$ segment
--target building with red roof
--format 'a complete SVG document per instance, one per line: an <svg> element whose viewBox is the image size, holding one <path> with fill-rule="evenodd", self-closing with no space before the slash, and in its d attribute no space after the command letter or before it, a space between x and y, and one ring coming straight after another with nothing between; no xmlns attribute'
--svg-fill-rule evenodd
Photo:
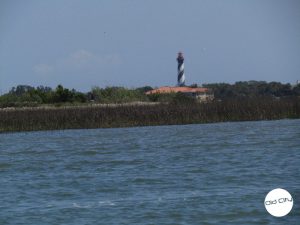
<svg viewBox="0 0 300 225"><path fill-rule="evenodd" d="M204 102L211 101L214 99L214 95L211 89L200 87L190 87L186 86L176 87L168 86L164 86L159 88L151 90L146 92L146 95L155 94L165 94L176 93L180 92L195 98L201 102Z"/></svg>

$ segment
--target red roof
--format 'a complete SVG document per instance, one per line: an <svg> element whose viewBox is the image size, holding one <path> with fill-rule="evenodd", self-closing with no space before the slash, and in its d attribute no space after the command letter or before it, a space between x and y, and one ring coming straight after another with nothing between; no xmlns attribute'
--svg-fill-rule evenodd
<svg viewBox="0 0 300 225"><path fill-rule="evenodd" d="M175 93L179 92L186 93L205 93L210 91L211 90L207 88L203 88L181 87L173 87L166 86L156 89L152 89L154 90L148 91L146 92L147 96L149 94L169 93Z"/></svg>

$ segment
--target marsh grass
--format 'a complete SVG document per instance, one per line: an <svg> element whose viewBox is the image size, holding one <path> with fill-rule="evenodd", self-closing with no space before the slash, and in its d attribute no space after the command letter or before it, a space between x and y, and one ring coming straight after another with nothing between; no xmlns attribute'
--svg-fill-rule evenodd
<svg viewBox="0 0 300 225"><path fill-rule="evenodd" d="M300 118L300 103L299 98L277 99L279 100L259 98L261 99L233 99L219 102L218 101L207 103L196 103L190 102L186 103L148 104L105 106L64 107L34 108L16 108L8 110L0 110L0 132L21 131L48 130L69 129L98 128L121 127L159 125L191 124L194 123L207 123L229 121L270 120L288 118Z"/></svg>

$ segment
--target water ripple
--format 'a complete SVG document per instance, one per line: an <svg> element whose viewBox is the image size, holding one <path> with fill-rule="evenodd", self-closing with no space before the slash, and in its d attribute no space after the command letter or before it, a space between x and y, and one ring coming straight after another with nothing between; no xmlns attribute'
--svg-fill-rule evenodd
<svg viewBox="0 0 300 225"><path fill-rule="evenodd" d="M300 219L299 211L300 163L300 120L282 120L278 121L268 121L172 126L57 131L31 132L0 134L0 195L1 199L0 212L0 224L138 224L296 224ZM281 221L268 215L262 202L269 191L278 187L285 188L291 193L297 203L291 213Z"/></svg>

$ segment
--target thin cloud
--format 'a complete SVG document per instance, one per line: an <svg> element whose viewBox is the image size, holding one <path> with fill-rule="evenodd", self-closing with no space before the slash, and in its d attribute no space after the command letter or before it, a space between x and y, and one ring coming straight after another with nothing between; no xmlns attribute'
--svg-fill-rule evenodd
<svg viewBox="0 0 300 225"><path fill-rule="evenodd" d="M96 56L92 53L85 50L80 50L70 54L70 56L69 57L65 59L67 63L68 62L74 64L80 64L89 62L94 60Z"/></svg>
<svg viewBox="0 0 300 225"><path fill-rule="evenodd" d="M43 75L50 73L53 69L53 67L47 64L38 64L34 66L33 69L33 70L36 74Z"/></svg>
<svg viewBox="0 0 300 225"><path fill-rule="evenodd" d="M120 55L116 54L111 54L101 55L95 54L86 50L79 50L75 52L74 52L64 59L62 61L63 66L74 68L88 68L88 67L92 68L96 68L100 66L108 66L121 64L122 61Z"/></svg>
<svg viewBox="0 0 300 225"><path fill-rule="evenodd" d="M120 55L115 53L107 54L100 55L83 49L73 52L65 57L59 59L52 64L48 64L44 63L33 66L33 71L37 74L41 76L48 77L47 79L55 79L54 77L61 79L68 76L75 76L79 77L83 74L87 75L88 74L97 74L104 70L109 69L107 70L113 69L118 66L122 64L122 59ZM52 72L55 71L55 73Z"/></svg>

